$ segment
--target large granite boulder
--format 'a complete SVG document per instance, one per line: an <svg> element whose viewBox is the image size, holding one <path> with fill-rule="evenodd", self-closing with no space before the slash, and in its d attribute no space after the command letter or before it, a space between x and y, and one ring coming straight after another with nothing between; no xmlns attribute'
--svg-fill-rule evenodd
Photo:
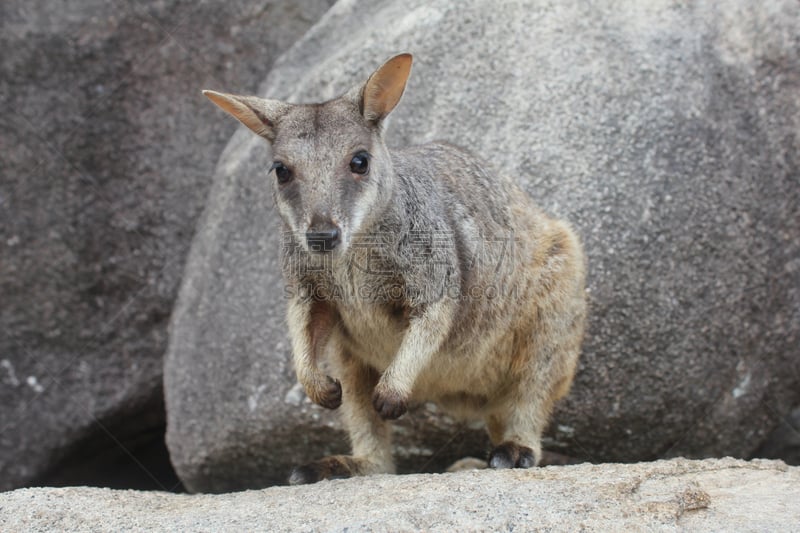
<svg viewBox="0 0 800 533"><path fill-rule="evenodd" d="M121 531L141 532L158 531L327 531L331 532L460 531L796 531L800 518L800 469L775 461L741 461L729 459L675 460L635 464L589 464L518 471L477 471L446 475L373 476L368 478L327 481L307 486L281 487L219 495L126 491L82 487L21 489L0 494L0 529L7 531L67 531L76 532Z"/></svg>
<svg viewBox="0 0 800 533"><path fill-rule="evenodd" d="M83 481L91 469L100 477L115 475L90 466L98 456L126 457L120 443L136 456L139 445L163 438L165 420L162 389L163 355L167 342L167 326L192 235L207 194L216 160L236 126L219 120L198 90L210 84L233 85L254 91L279 53L286 49L329 7L330 0L209 1L200 3L170 0L136 2L7 0L0 3L0 103L0 383L0 490L38 482Z"/></svg>
<svg viewBox="0 0 800 533"><path fill-rule="evenodd" d="M473 149L500 171L514 175L544 208L573 222L582 235L589 258L590 324L573 393L558 406L546 446L570 456L593 461L632 461L675 456L751 455L776 423L800 402L800 104L800 4L794 1L514 2L423 0L380 2L356 0L337 3L273 68L259 94L296 102L321 101L347 90L393 53L410 50L416 57L409 87L387 130L390 146L442 139ZM266 143L240 127L222 155L202 223L194 241L172 325L165 372L168 419L167 440L175 468L190 490L215 491L255 487L282 481L292 464L348 447L334 416L309 404L294 382L284 320L283 286L279 273L280 227L265 178L270 159ZM455 424L426 407L398 423L397 452L403 471L439 469L456 455L486 453L480 429ZM243 87L215 84L208 88L242 93ZM218 112L213 119L225 123L231 119Z"/></svg>

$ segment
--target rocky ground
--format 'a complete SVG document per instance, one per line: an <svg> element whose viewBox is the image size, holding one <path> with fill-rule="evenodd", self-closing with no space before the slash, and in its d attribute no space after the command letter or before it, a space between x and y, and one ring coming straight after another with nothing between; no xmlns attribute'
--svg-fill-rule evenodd
<svg viewBox="0 0 800 533"><path fill-rule="evenodd" d="M455 531L487 530L587 531L791 531L800 523L800 467L788 467L780 461L719 459L699 461L676 459L649 463L582 465L525 470L473 471L439 475L381 476L324 482L312 486L280 487L219 495L179 495L157 492L118 491L86 487L21 489L0 494L0 529L7 531L69 530L74 531L229 531L257 530L286 531Z"/></svg>

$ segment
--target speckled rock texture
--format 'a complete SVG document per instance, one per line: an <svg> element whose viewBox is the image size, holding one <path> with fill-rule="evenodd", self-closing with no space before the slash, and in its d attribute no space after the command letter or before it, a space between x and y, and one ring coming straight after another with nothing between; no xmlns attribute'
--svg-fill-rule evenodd
<svg viewBox="0 0 800 533"><path fill-rule="evenodd" d="M162 386L163 356L167 343L167 327L190 243L210 185L216 160L236 126L219 120L198 90L207 84L234 85L253 92L275 59L325 12L332 0L193 1L5 0L0 5L0 253L0 491L53 477L69 456L74 466L99 454L98 444L116 448L113 438L133 448L141 439L163 438L164 414Z"/></svg>
<svg viewBox="0 0 800 533"><path fill-rule="evenodd" d="M794 531L800 521L800 469L775 461L744 462L730 459L697 461L679 459L652 463L584 465L525 470L477 471L440 475L379 476L361 479L340 480L299 487L280 487L222 495L182 495L76 487L23 489L0 494L0 529L7 531L233 531L579 531Z"/></svg>
<svg viewBox="0 0 800 533"><path fill-rule="evenodd" d="M546 210L572 221L582 235L589 258L590 324L573 393L557 408L546 447L590 461L631 461L678 456L750 456L774 426L800 401L800 99L800 4L794 1L514 2L422 0L378 2L355 0L337 3L300 41L278 60L258 94L302 103L335 97L363 79L386 58L401 50L416 55L409 86L387 129L390 147L439 139L470 148L499 172L512 174ZM172 325L165 373L169 448L178 473L191 490L225 491L282 482L292 465L348 446L333 416L308 404L295 384L284 322L283 286L279 265L280 227L266 179L270 158L266 143L240 127L222 155L202 224L194 241ZM425 408L399 422L397 455L404 471L438 470L455 457L486 453L481 430L456 424ZM206 88L243 93L247 88L215 84ZM209 120L225 124L231 119L219 112Z"/></svg>

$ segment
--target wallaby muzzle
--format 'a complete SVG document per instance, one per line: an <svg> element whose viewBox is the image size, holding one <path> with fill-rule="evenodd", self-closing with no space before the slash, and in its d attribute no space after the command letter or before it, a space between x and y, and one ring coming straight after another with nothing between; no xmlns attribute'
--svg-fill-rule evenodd
<svg viewBox="0 0 800 533"><path fill-rule="evenodd" d="M340 243L340 234L339 230L335 225L329 224L328 227L321 225L306 232L306 238L309 249L313 252L330 252Z"/></svg>

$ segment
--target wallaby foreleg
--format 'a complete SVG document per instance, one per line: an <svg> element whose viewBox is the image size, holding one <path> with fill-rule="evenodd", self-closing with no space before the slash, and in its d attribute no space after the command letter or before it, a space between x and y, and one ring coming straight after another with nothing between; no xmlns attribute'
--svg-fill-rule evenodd
<svg viewBox="0 0 800 533"><path fill-rule="evenodd" d="M335 409L342 404L342 390L340 382L324 373L319 367L319 357L326 345L335 324L335 312L326 302L294 298L288 302L288 326L292 341L294 364L298 379L313 402L326 408Z"/></svg>
<svg viewBox="0 0 800 533"><path fill-rule="evenodd" d="M426 305L417 312L412 314L409 326L395 358L383 374L373 394L373 406L383 419L397 419L407 411L409 399L415 382L420 373L429 365L432 358L440 348L450 331L456 304L452 300L445 298L431 304Z"/></svg>

